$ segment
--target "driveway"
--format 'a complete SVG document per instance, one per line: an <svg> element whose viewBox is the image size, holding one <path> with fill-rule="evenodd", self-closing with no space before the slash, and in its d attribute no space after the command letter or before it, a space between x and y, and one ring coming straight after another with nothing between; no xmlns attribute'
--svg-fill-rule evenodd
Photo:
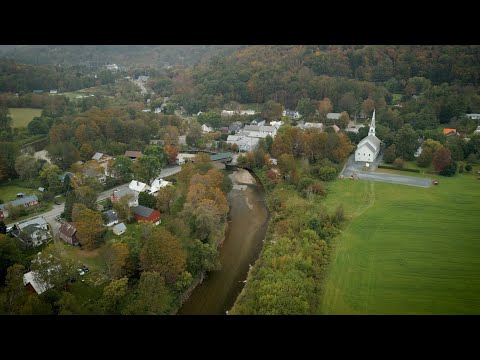
<svg viewBox="0 0 480 360"><path fill-rule="evenodd" d="M370 166L371 171L362 171L365 162L355 162L353 153L350 158L349 158L341 174L342 175L347 178L355 173L357 178L361 180L375 181L414 186L427 188L431 186L431 179L427 178L422 178L403 175L375 172L379 163L380 163L383 157L382 152Z"/></svg>

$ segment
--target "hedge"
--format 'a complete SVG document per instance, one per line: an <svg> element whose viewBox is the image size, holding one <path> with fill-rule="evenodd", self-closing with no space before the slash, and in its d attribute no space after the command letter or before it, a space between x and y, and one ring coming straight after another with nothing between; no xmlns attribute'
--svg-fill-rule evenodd
<svg viewBox="0 0 480 360"><path fill-rule="evenodd" d="M418 169L399 168L397 168L393 166L385 165L378 165L378 168L380 168L396 170L409 172L420 173L420 170Z"/></svg>

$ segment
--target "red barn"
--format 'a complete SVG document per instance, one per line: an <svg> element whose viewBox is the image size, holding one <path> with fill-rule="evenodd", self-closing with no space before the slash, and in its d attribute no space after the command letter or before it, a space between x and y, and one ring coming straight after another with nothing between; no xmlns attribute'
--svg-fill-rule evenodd
<svg viewBox="0 0 480 360"><path fill-rule="evenodd" d="M133 208L134 216L134 218L138 221L147 221L153 223L157 225L161 223L160 216L160 212L156 210L143 206L140 205Z"/></svg>

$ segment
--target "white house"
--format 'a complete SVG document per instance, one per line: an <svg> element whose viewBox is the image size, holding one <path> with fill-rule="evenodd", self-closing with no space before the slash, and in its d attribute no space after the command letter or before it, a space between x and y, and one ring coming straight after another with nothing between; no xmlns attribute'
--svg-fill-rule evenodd
<svg viewBox="0 0 480 360"><path fill-rule="evenodd" d="M31 286L36 293L40 295L41 294L47 290L52 287L52 285L42 282L34 272L31 271L26 273L23 276L23 284L26 286Z"/></svg>
<svg viewBox="0 0 480 360"><path fill-rule="evenodd" d="M479 134L480 132L480 126L478 126L476 130L475 129L474 134Z"/></svg>
<svg viewBox="0 0 480 360"><path fill-rule="evenodd" d="M162 188L171 185L171 182L163 180L164 179L158 178L152 182L150 190L147 192L150 194L154 194L160 190Z"/></svg>
<svg viewBox="0 0 480 360"><path fill-rule="evenodd" d="M59 92L55 89L51 90L50 89L50 94L56 94Z"/></svg>
<svg viewBox="0 0 480 360"><path fill-rule="evenodd" d="M276 128L277 130L283 125L283 121L271 121L270 124L270 126L272 126Z"/></svg>
<svg viewBox="0 0 480 360"><path fill-rule="evenodd" d="M214 130L213 128L208 126L209 125L203 124L201 127L203 133L207 133L215 131Z"/></svg>
<svg viewBox="0 0 480 360"><path fill-rule="evenodd" d="M298 111L285 110L282 112L282 116L285 116L293 119L297 119L301 118L301 116Z"/></svg>
<svg viewBox="0 0 480 360"><path fill-rule="evenodd" d="M150 189L150 186L142 182L136 181L137 180L132 180L129 185L129 187L130 189L135 191L140 192L146 191Z"/></svg>
<svg viewBox="0 0 480 360"><path fill-rule="evenodd" d="M117 224L113 227L113 231L116 235L120 235L124 233L127 229L124 223L123 222L118 224Z"/></svg>
<svg viewBox="0 0 480 360"><path fill-rule="evenodd" d="M189 161L195 157L197 155L193 154L184 153L180 153L177 155L177 159L176 161L177 165L181 165Z"/></svg>
<svg viewBox="0 0 480 360"><path fill-rule="evenodd" d="M246 125L244 128L245 131L254 132L254 131L267 134L271 136L272 138L275 137L277 130L275 127L271 126L266 126L250 125Z"/></svg>
<svg viewBox="0 0 480 360"><path fill-rule="evenodd" d="M223 110L221 113L221 116L231 116L237 113L236 111Z"/></svg>
<svg viewBox="0 0 480 360"><path fill-rule="evenodd" d="M327 119L338 120L340 118L341 114L342 113L328 113L326 116Z"/></svg>
<svg viewBox="0 0 480 360"><path fill-rule="evenodd" d="M321 130L319 131L323 131L323 127L324 127L323 123L320 123L306 122L303 126L304 129L315 128Z"/></svg>
<svg viewBox="0 0 480 360"><path fill-rule="evenodd" d="M131 207L138 206L138 200L139 192L133 190L129 188L123 188L118 190L114 190L110 198L112 202L116 202L123 198L127 196L130 196L129 203L128 201L128 206Z"/></svg>
<svg viewBox="0 0 480 360"><path fill-rule="evenodd" d="M476 120L480 119L480 114L474 113L470 113L472 114L466 114L467 117L471 119Z"/></svg>
<svg viewBox="0 0 480 360"><path fill-rule="evenodd" d="M119 68L116 64L109 64L106 66L108 70L112 70L116 71L120 69Z"/></svg>
<svg viewBox="0 0 480 360"><path fill-rule="evenodd" d="M259 138L252 137L244 135L241 135L241 133L236 134L238 135L229 135L226 142L229 144L235 144L239 147L239 151L249 151L255 149L259 142Z"/></svg>
<svg viewBox="0 0 480 360"><path fill-rule="evenodd" d="M374 110L371 123L369 130L369 134L363 139L359 143L355 152L355 161L364 162L373 162L376 158L380 150L380 141L375 135L375 110Z"/></svg>
<svg viewBox="0 0 480 360"><path fill-rule="evenodd" d="M250 110L244 110L240 111L240 115L253 115L255 114L255 110L254 110L248 109Z"/></svg>

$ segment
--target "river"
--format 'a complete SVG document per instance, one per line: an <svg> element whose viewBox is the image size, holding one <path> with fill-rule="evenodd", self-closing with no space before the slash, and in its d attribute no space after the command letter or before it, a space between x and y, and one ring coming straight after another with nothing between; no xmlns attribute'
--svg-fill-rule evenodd
<svg viewBox="0 0 480 360"><path fill-rule="evenodd" d="M223 244L220 249L221 270L210 272L206 280L197 286L189 298L183 305L177 314L184 315L223 315L231 308L242 289L250 267L257 259L262 248L267 228L269 216L268 210L265 204L265 193L262 187L246 170L240 169L233 172L230 176L234 185L233 189L229 192L228 197L230 208L228 230Z"/></svg>

